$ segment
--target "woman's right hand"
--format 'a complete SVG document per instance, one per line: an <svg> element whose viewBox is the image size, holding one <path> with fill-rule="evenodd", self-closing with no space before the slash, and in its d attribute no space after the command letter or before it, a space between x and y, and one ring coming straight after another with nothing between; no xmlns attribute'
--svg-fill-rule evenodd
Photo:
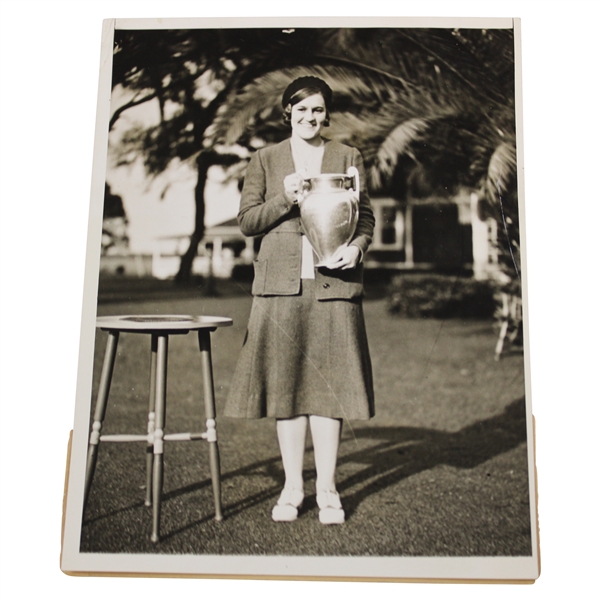
<svg viewBox="0 0 600 600"><path fill-rule="evenodd" d="M286 197L289 201L293 203L297 203L299 199L299 195L302 191L303 180L302 176L298 173L294 173L289 175L285 177L283 184L284 184L284 192Z"/></svg>

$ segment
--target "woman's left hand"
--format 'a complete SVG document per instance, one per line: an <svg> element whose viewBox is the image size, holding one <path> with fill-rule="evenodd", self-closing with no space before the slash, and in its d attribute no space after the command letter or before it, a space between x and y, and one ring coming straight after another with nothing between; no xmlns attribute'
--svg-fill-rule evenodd
<svg viewBox="0 0 600 600"><path fill-rule="evenodd" d="M347 245L339 248L334 255L331 260L326 266L329 269L348 269L355 268L359 262L360 256L360 249L355 245Z"/></svg>

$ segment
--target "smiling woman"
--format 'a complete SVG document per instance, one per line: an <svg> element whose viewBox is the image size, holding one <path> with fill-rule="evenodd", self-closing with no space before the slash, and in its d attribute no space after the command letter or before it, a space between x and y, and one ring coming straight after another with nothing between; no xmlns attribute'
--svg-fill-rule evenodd
<svg viewBox="0 0 600 600"><path fill-rule="evenodd" d="M353 238L337 252L325 266L316 266L313 249L304 234L298 204L305 180L323 173L346 173L351 166L358 170L361 184L365 181L362 157L357 150L323 138L321 133L328 123L333 94L327 83L317 77L301 77L290 84L282 96L283 119L292 129L291 139L256 153L248 166L238 218L242 232L248 236L263 235L260 252L255 263L254 300L246 337L231 386L225 415L235 417L253 418L272 417L277 418L277 432L285 476L284 488L271 516L276 521L294 521L298 516L304 497L303 464L306 433L310 423L317 472L316 487L320 523L341 525L345 520L345 514L336 488L335 475L342 419L370 419L374 414L373 381L362 307L362 258L372 239L374 220L366 188L360 189L358 222Z"/></svg>
<svg viewBox="0 0 600 600"><path fill-rule="evenodd" d="M315 94L296 104L292 107L291 118L291 123L293 135L301 138L312 145L322 145L322 140L320 134L322 128L327 119L327 112L324 100L321 94Z"/></svg>

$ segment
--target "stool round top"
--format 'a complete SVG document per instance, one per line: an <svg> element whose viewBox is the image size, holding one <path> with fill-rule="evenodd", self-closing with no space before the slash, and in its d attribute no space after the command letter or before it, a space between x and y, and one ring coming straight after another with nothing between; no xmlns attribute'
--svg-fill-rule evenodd
<svg viewBox="0 0 600 600"><path fill-rule="evenodd" d="M118 315L97 317L96 323L96 327L104 329L134 332L186 331L227 326L232 326L232 318L214 316L166 315L139 314L137 315Z"/></svg>

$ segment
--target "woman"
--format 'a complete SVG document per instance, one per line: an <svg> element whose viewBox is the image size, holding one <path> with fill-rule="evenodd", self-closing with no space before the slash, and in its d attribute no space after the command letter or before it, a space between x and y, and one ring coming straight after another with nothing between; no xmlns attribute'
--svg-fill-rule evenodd
<svg viewBox="0 0 600 600"><path fill-rule="evenodd" d="M247 236L264 235L257 259L252 290L254 299L246 337L233 380L225 412L226 416L253 418L276 417L277 433L285 475L285 485L271 516L276 521L295 521L304 498L303 465L306 431L310 424L317 473L316 488L320 522L324 524L344 523L345 515L334 483L342 419L370 419L374 413L372 375L362 308L362 259L372 239L374 219L366 189L362 157L356 149L322 138L321 133L328 123L333 93L324 81L315 77L301 77L290 84L283 94L284 121L292 127L292 137L277 145L259 150L250 161L245 179L238 218L241 230ZM315 268L315 256L303 232L297 203L303 179L325 173L346 173L350 166L358 167L361 184L358 224L353 239L338 251L326 268Z"/></svg>

